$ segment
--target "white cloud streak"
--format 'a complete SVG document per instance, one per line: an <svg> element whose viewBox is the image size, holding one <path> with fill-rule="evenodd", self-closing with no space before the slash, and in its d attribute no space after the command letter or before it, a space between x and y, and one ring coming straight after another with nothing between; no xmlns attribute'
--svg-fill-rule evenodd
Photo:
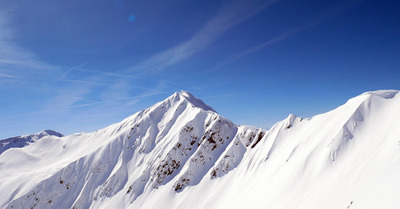
<svg viewBox="0 0 400 209"><path fill-rule="evenodd" d="M293 29L280 34L271 39L260 44L252 47L239 53L229 57L216 65L212 70L218 69L226 65L236 61L250 54L260 50L273 44L277 43L290 37L293 35L319 24L328 19L339 14L363 2L365 0L352 0L354 1L349 1L335 8L328 11L323 14L318 14L315 19L315 20L308 23L300 26Z"/></svg>
<svg viewBox="0 0 400 209"><path fill-rule="evenodd" d="M302 26L293 30L283 33L267 41L255 46L243 51L228 58L217 64L213 69L214 70L218 69L226 65L236 61L242 58L243 57L260 50L266 47L281 41L288 38L293 35L306 29L311 27L317 23L312 23L304 26Z"/></svg>
<svg viewBox="0 0 400 209"><path fill-rule="evenodd" d="M220 36L231 28L257 14L268 6L276 2L278 0L262 1L242 1L238 0L228 5L225 5L218 14L205 24L205 26L201 29L192 37L188 40L178 45L164 51L160 52L129 69L128 72L137 71L160 71L172 65L182 62L196 53L206 48Z"/></svg>
<svg viewBox="0 0 400 209"><path fill-rule="evenodd" d="M18 77L14 75L8 74L0 73L0 79L1 77L6 78L13 78L17 79Z"/></svg>

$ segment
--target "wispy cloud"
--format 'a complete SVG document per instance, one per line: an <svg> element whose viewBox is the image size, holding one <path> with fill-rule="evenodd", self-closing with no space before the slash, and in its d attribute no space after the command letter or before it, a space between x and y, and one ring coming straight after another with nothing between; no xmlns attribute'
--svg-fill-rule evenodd
<svg viewBox="0 0 400 209"><path fill-rule="evenodd" d="M217 64L212 70L218 69L226 65L236 61L250 54L260 50L273 44L277 43L290 37L298 33L310 28L323 22L330 18L339 14L347 10L348 10L364 1L365 0L352 0L354 1L349 1L341 5L322 14L316 14L314 20L308 23L299 26L288 31L282 33L276 36L269 40L245 50L231 56Z"/></svg>
<svg viewBox="0 0 400 209"><path fill-rule="evenodd" d="M60 81L74 83L88 84L93 85L103 85L102 83L93 81L84 80L80 80L64 79L61 79L57 81Z"/></svg>
<svg viewBox="0 0 400 209"><path fill-rule="evenodd" d="M99 71L86 69L82 68L78 68L75 70L79 71L94 74L98 74L109 77L126 78L140 78L137 76L126 73L106 72Z"/></svg>
<svg viewBox="0 0 400 209"><path fill-rule="evenodd" d="M172 92L165 90L165 85L163 81L162 81L152 88L148 89L137 95L133 96L119 95L122 97L104 98L97 101L85 98L85 96L91 92L91 88L85 88L79 85L71 86L66 86L63 88L59 89L56 96L50 99L44 109L41 110L24 113L1 118L6 121L17 118L21 118L29 116L40 115L48 115L50 112L53 116L58 115L62 115L69 112L69 110L87 107L91 107L89 112L94 112L95 114L99 114L102 112L110 112L127 111L120 108L120 105L133 105L139 102L143 99L154 96L162 94L168 94Z"/></svg>
<svg viewBox="0 0 400 209"><path fill-rule="evenodd" d="M60 127L64 125L70 125L79 130L83 120L93 119L92 124L109 123L113 119L126 116L140 110L141 104L136 104L158 95L168 93L169 86L162 81L157 82L154 78L151 82L144 82L142 76L137 76L125 71L102 71L88 67L90 60L72 67L60 66L55 66L43 60L33 51L22 47L15 38L18 34L17 28L12 28L13 19L11 13L5 13L1 7L0 12L0 95L10 95L10 90L18 89L9 101L16 101L21 103L18 108L5 105L0 114L1 123L10 124L19 121L30 126L50 128L46 125L50 124L54 127ZM6 130L10 126L4 126Z"/></svg>
<svg viewBox="0 0 400 209"><path fill-rule="evenodd" d="M216 65L213 69L214 70L218 69L224 66L240 59L243 57L260 50L266 47L281 41L288 38L293 35L306 29L311 27L317 23L315 22L299 27L287 32L285 32L269 40L258 45L252 47L241 52L231 56Z"/></svg>
<svg viewBox="0 0 400 209"><path fill-rule="evenodd" d="M14 43L14 37L15 35L8 17L9 15L4 11L0 11L0 74L7 75L16 79L23 79L22 75L25 77L40 75L47 73L52 73L55 71L59 70L59 68L55 66L49 64L43 61L34 54L28 50L24 49L20 47Z"/></svg>
<svg viewBox="0 0 400 209"><path fill-rule="evenodd" d="M240 23L257 14L268 6L276 2L278 0L262 1L243 1L237 0L230 4L224 6L216 16L206 23L204 27L188 40L178 45L164 51L160 52L127 70L130 71L160 71L170 66L181 62L192 56L194 54L206 48L225 32Z"/></svg>
<svg viewBox="0 0 400 209"><path fill-rule="evenodd" d="M154 91L152 92L146 92L142 94L134 96L118 98L109 100L103 100L95 102L85 103L86 104L73 105L67 108L70 108L68 109L76 108L92 106L100 105L104 104L115 105L124 103L125 104L131 105L140 102L140 98L141 99L148 97L166 93L170 93L167 91Z"/></svg>
<svg viewBox="0 0 400 209"><path fill-rule="evenodd" d="M245 95L242 93L238 93L234 94L223 94L215 95L200 97L203 99L219 98L229 97L240 96Z"/></svg>
<svg viewBox="0 0 400 209"><path fill-rule="evenodd" d="M1 77L6 78L13 78L17 79L18 77L14 75L7 74L3 73L0 73L0 79Z"/></svg>
<svg viewBox="0 0 400 209"><path fill-rule="evenodd" d="M137 103L142 99L162 94L169 93L171 92L165 90L166 86L164 82L165 81L160 81L157 85L152 88L150 88L137 95L133 96L128 96L128 92L124 92L124 93L117 96L113 94L111 96L109 95L103 95L101 100L97 101L88 102L83 104L78 104L69 106L68 108L77 108L91 106L98 106L106 104L111 105L115 105L124 103L125 104L133 104ZM102 93L112 90L114 91L119 89L120 90L128 86L124 83L115 83L115 84L111 86L108 90Z"/></svg>
<svg viewBox="0 0 400 209"><path fill-rule="evenodd" d="M14 40L15 35L10 23L10 15L0 10L0 85L6 86L7 81L13 79L18 80L21 88L28 86L24 91L31 91L38 95L42 101L38 102L35 108L28 109L26 113L16 114L1 118L8 120L19 118L38 118L34 116L44 116L42 118L52 118L48 116L61 116L74 115L78 117L83 111L76 112L69 110L87 107L92 107L88 109L81 109L85 112L94 112L99 113L107 111L112 111L114 112L123 111L117 106L124 103L131 105L140 101L141 99L159 94L164 93L164 86L157 85L153 88L146 88L128 81L138 77L123 73L105 72L87 69L86 66L89 61L80 64L70 68L51 65L41 59L32 52L19 46ZM142 93L132 96L130 89L142 89ZM41 93L47 95L42 97ZM28 100L34 97L30 98L25 98Z"/></svg>

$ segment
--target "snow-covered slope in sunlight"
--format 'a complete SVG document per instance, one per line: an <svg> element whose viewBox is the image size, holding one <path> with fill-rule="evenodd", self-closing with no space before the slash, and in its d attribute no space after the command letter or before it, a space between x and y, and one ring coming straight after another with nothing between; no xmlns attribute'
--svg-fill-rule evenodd
<svg viewBox="0 0 400 209"><path fill-rule="evenodd" d="M13 137L1 140L0 141L0 154L1 154L5 151L11 148L19 148L27 146L44 137L53 136L60 137L64 136L62 134L52 130L45 130L38 133L34 134Z"/></svg>
<svg viewBox="0 0 400 209"><path fill-rule="evenodd" d="M45 137L24 148L9 150L0 155L0 208L268 208L391 208L399 208L400 181L396 178L400 175L400 96L396 90L386 90L365 93L350 100L345 104L330 112L306 119L291 115L268 130L255 127L239 126L219 115L210 107L189 93L179 92L145 110L139 112L118 123L92 133L82 133L61 137Z"/></svg>

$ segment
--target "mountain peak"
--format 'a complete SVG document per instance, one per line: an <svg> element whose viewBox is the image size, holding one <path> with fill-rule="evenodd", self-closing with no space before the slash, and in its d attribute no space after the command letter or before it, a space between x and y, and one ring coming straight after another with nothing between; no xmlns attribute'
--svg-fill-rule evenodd
<svg viewBox="0 0 400 209"><path fill-rule="evenodd" d="M206 111L211 111L216 112L215 110L206 104L200 99L196 97L192 94L190 92L184 91L183 90L179 92L176 92L165 100L166 101L178 101L185 100L190 103L193 107L197 107L202 109Z"/></svg>
<svg viewBox="0 0 400 209"><path fill-rule="evenodd" d="M27 146L44 137L50 136L63 137L64 135L58 132L51 130L44 130L38 133L20 136L12 137L5 139L0 140L0 154L11 148L19 148Z"/></svg>
<svg viewBox="0 0 400 209"><path fill-rule="evenodd" d="M64 135L60 133L53 130L44 130L39 133L37 134L40 135L47 135L52 136L63 137Z"/></svg>
<svg viewBox="0 0 400 209"><path fill-rule="evenodd" d="M264 208L268 206L288 208L343 208L354 203L362 208L399 208L398 197L393 195L378 201L376 207L367 207L374 197L381 195L382 187L390 194L397 194L400 185L396 178L400 173L396 166L400 164L399 149L400 131L398 121L400 110L400 97L397 90L367 92L351 99L345 104L331 111L306 120L291 114L284 120L277 123L269 130L243 125L239 126L219 115L203 102L187 91L176 92L165 100L135 114L123 121L92 133L70 135L63 138L46 137L24 148L12 150L0 155L0 178L5 180L0 185L0 208L156 208L161 205L165 208L194 208L235 208L239 207ZM41 134L49 134L53 131L45 130ZM305 200L311 200L299 206Z"/></svg>

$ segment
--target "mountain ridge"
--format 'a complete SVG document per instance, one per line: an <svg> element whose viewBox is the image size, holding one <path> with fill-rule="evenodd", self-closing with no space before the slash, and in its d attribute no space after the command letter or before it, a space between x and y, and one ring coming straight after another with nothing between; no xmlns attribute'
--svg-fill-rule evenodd
<svg viewBox="0 0 400 209"><path fill-rule="evenodd" d="M11 148L19 148L27 146L32 143L44 137L50 136L63 137L64 135L58 132L51 130L44 130L40 132L35 134L31 134L19 136L12 137L0 140L0 154L1 154L5 151Z"/></svg>
<svg viewBox="0 0 400 209"><path fill-rule="evenodd" d="M0 155L0 178L7 180L0 184L0 206L7 208L106 208L110 207L127 208L186 208L194 205L198 208L261 207L268 205L274 208L342 208L354 200L353 207L371 202L363 196L367 183L383 177L369 168L387 170L393 164L379 164L371 155L381 160L391 159L392 163L400 162L396 154L398 147L396 136L400 135L396 129L397 123L393 123L400 114L400 98L395 90L387 90L364 93L350 100L345 104L329 112L305 119L291 114L268 130L244 125L236 125L220 115L199 99L187 92L177 92L168 98L117 123L91 133L74 134L60 138L45 137L35 143L20 149L11 149ZM332 195L336 201L327 206L324 202L329 202ZM394 199L389 199L388 206L396 206ZM354 173L350 172L349 167L358 168ZM218 199L206 193L219 194ZM159 198L160 204L149 200ZM327 195L315 191L329 191ZM383 141L373 139L385 136ZM379 131L375 131L370 127L379 127ZM12 177L12 173L19 173L18 177ZM259 195L266 192L271 195L267 196ZM321 200L311 198L321 196ZM358 193L359 200L353 195ZM12 163L7 159L16 159Z"/></svg>

